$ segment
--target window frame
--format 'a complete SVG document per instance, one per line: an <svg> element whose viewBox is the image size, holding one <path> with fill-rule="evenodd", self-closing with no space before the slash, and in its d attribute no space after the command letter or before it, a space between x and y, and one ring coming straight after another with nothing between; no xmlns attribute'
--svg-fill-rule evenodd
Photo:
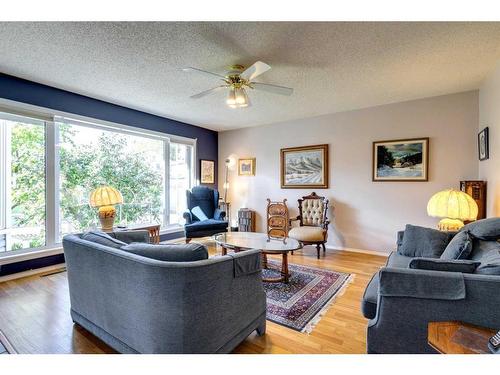
<svg viewBox="0 0 500 375"><path fill-rule="evenodd" d="M165 174L164 179L164 197L165 205L163 215L163 225L160 234L182 232L182 226L170 223L170 204L169 200L170 182L170 142L188 145L192 147L192 154L190 184L192 188L196 183L197 167L197 138L190 138L161 132L78 115L0 98L0 112L19 117L30 118L45 122L45 176L46 198L45 207L46 211L45 230L45 237L46 243L43 247L14 250L0 252L0 265L25 260L62 253L62 247L59 238L59 154L57 146L58 136L58 122L63 122L79 126L83 126L130 135L144 137L162 141L163 145ZM6 193L0 183L0 202L4 199ZM5 223L3 210L0 214L0 231ZM4 177L7 171L2 169L0 177Z"/></svg>

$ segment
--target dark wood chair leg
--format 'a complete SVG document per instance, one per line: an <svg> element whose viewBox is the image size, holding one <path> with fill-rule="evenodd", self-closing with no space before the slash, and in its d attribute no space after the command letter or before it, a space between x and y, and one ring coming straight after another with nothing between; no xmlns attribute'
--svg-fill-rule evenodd
<svg viewBox="0 0 500 375"><path fill-rule="evenodd" d="M191 240L191 238L186 238L185 242L186 242L187 245Z"/></svg>
<svg viewBox="0 0 500 375"><path fill-rule="evenodd" d="M318 244L316 245L317 253L317 259L320 259L320 244Z"/></svg>
<svg viewBox="0 0 500 375"><path fill-rule="evenodd" d="M326 248L325 243L322 243L323 250L323 254L326 254Z"/></svg>

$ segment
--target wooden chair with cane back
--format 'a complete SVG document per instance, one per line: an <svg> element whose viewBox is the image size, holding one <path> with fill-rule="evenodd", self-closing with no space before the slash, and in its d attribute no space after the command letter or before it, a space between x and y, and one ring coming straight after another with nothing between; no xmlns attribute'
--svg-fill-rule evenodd
<svg viewBox="0 0 500 375"><path fill-rule="evenodd" d="M327 217L328 207L329 200L324 197L318 196L314 191L309 195L298 199L299 213L298 217L290 219L290 228L293 221L299 221L299 226L291 228L289 231L288 236L297 240L304 245L316 245L317 257L319 260L321 247L323 248L323 253L326 253L326 246L329 221Z"/></svg>

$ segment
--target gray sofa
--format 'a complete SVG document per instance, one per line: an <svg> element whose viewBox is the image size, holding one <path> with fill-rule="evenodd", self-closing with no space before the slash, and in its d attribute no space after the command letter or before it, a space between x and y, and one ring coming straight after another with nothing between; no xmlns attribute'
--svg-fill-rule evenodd
<svg viewBox="0 0 500 375"><path fill-rule="evenodd" d="M472 239L471 254L459 262L482 266L483 274L477 272L467 273L408 268L414 257L404 255L401 247L405 232L398 232L398 250L390 254L386 266L374 275L366 288L362 301L362 313L369 321L367 331L367 353L433 353L437 352L428 344L428 322L451 321L459 321L500 330L500 282L499 263L500 243L495 239L481 240L476 238ZM493 254L493 264L489 266Z"/></svg>
<svg viewBox="0 0 500 375"><path fill-rule="evenodd" d="M69 235L64 237L63 244L67 268L73 321L88 330L121 353L229 353L255 329L260 336L266 332L266 299L261 280L259 251L249 251L197 261L173 262L156 260L120 249L81 239L82 235ZM147 232L115 233L119 240L127 242L147 241ZM175 251L179 251L179 246L194 246L188 245L176 245Z"/></svg>

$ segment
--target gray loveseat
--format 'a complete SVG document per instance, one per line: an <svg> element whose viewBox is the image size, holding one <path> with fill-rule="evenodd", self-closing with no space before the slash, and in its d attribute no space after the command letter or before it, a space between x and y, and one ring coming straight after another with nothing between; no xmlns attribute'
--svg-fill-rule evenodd
<svg viewBox="0 0 500 375"><path fill-rule="evenodd" d="M69 235L64 237L63 244L67 268L73 321L88 330L121 353L229 353L255 329L259 335L265 334L266 320L266 299L262 284L260 269L260 252L256 250L195 261L173 262L157 260L117 248L82 239L82 235ZM119 240L127 242L147 241L147 232L115 233ZM192 249L197 244L173 246L173 251L180 252L182 246Z"/></svg>
<svg viewBox="0 0 500 375"><path fill-rule="evenodd" d="M398 250L390 254L386 266L374 275L366 288L361 305L364 316L369 319L367 331L367 353L433 353L437 352L427 343L428 322L451 321L459 321L500 330L500 243L495 238L481 239L471 237L471 253L465 258L453 262L479 266L476 271L465 273L411 268L410 263L415 262L415 257L403 255L402 246L405 232L398 232ZM488 219L490 224L499 225L499 219ZM430 263L439 264L440 260L431 259ZM448 242L454 236L449 234ZM475 222L480 226L482 222Z"/></svg>

